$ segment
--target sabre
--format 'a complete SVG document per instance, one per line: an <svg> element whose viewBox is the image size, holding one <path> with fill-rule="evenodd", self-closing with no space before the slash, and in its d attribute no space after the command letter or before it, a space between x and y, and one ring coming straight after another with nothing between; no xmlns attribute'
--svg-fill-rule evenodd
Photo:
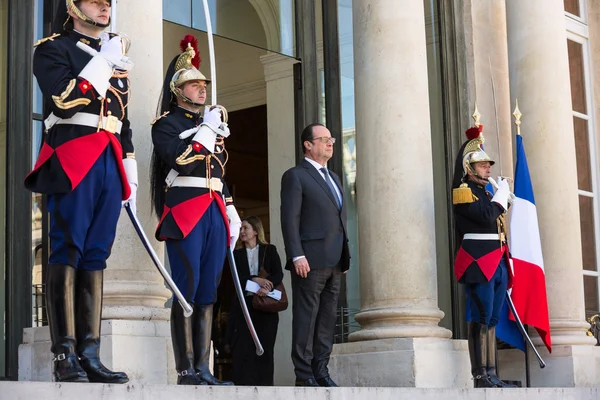
<svg viewBox="0 0 600 400"><path fill-rule="evenodd" d="M497 190L499 186L498 185L496 181L493 178L489 177L488 180L496 190ZM509 196L511 203L515 201L516 200L516 196L511 192L509 192Z"/></svg>
<svg viewBox="0 0 600 400"><path fill-rule="evenodd" d="M209 55L211 82L211 105L221 109L224 122L227 123L227 113L224 107L217 105L217 86L214 45L213 33L208 0L203 0L204 11L207 33L209 49ZM256 354L260 356L265 352L261 344L255 329L248 310L243 293L231 247L228 247L227 254L236 292L245 320L250 332L256 348Z"/></svg>
<svg viewBox="0 0 600 400"><path fill-rule="evenodd" d="M214 45L212 25L210 17L210 12L208 2L208 0L203 0L205 20L206 22L209 50L209 56L211 80L211 101L212 105L217 105L217 94L216 90L217 86L215 60Z"/></svg>
<svg viewBox="0 0 600 400"><path fill-rule="evenodd" d="M116 1L114 5L111 9L111 15L110 19L111 31L116 32L117 30L117 6Z"/></svg>
<svg viewBox="0 0 600 400"><path fill-rule="evenodd" d="M543 369L546 365L533 343L527 332L524 327L516 311L516 309L512 300L509 293L507 291L506 296L507 302L514 316L517 323L519 329L521 333L533 351L537 358L541 369Z"/></svg>
<svg viewBox="0 0 600 400"><path fill-rule="evenodd" d="M488 58L492 88L492 92L494 104L494 109L496 126L497 134L496 136L498 149L498 154L500 170L500 175L503 175L502 161L500 145L500 140L499 136L500 136L498 119L497 108L496 96L495 85L491 65L491 60L489 56Z"/></svg>
<svg viewBox="0 0 600 400"><path fill-rule="evenodd" d="M252 322L245 300L242 290L241 285L237 271L235 260L230 246L227 250L227 255L229 262L233 278L233 280L236 292L243 314L256 348L256 354L260 356L265 352L262 346Z"/></svg>
<svg viewBox="0 0 600 400"><path fill-rule="evenodd" d="M155 265L169 287L176 297L184 311L184 316L189 317L193 314L193 310L189 303L186 300L172 279L170 275L161 262L158 256L151 245L150 242L143 229L140 222L137 217L133 212L129 203L127 202L124 207L139 237Z"/></svg>

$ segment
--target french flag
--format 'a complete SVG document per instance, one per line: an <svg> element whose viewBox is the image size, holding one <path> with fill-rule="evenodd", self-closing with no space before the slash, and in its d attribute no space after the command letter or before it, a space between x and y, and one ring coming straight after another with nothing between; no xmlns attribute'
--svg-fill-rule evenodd
<svg viewBox="0 0 600 400"><path fill-rule="evenodd" d="M515 174L515 200L512 205L512 212L510 220L510 248L513 264L513 275L511 296L518 314L523 324L535 327L547 348L551 353L551 340L544 267L535 200L525 152L521 135L516 135L517 159ZM497 337L516 348L525 351L525 343L512 314L505 303L503 307L501 317L496 330Z"/></svg>

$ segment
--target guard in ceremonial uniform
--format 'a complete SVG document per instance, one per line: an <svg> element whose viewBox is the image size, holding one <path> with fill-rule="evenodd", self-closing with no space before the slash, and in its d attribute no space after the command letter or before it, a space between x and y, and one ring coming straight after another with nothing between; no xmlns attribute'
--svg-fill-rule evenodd
<svg viewBox="0 0 600 400"><path fill-rule="evenodd" d="M498 188L493 196L485 189L491 174L491 167L495 162L481 149L484 139L482 133L484 126L480 124L467 130L468 139L461 148L456 160L453 184L453 200L457 234L460 244L455 261L454 270L457 280L465 285L470 315L468 315L468 340L472 371L475 387L511 387L499 379L496 374L496 339L495 328L498 323L501 309L504 302L507 288L511 275L509 264L509 254L506 241L504 217L507 210L510 192L508 182L502 178L498 179Z"/></svg>
<svg viewBox="0 0 600 400"><path fill-rule="evenodd" d="M122 201L129 201L134 208L137 183L137 171L127 107L129 100L128 71L134 66L126 56L128 40L119 36L102 32L110 23L111 1L67 0L60 5L53 27L55 34L38 42L34 55L33 70L44 97L45 129L42 147L33 171L26 177L25 186L31 191L46 194L50 219L49 231L51 251L47 273L46 294L56 381L75 382L127 383L126 373L109 371L99 359L103 282L103 274L115 235Z"/></svg>
<svg viewBox="0 0 600 400"><path fill-rule="evenodd" d="M179 385L232 385L232 383L219 381L209 372L209 361L214 304L228 245L237 243L241 222L224 179L227 156L224 140L230 134L227 124L223 123L220 108L206 108L203 119L199 113L206 100L206 86L210 81L198 70L200 62L196 39L188 34L181 42L182 54L174 58L168 69L159 106L160 116L153 122L152 135L154 147L152 165L152 184L154 209L160 219L156 232L157 240L165 241L173 280L194 310L193 315L188 318L184 317L183 310L178 301L173 301L171 313L171 330Z"/></svg>

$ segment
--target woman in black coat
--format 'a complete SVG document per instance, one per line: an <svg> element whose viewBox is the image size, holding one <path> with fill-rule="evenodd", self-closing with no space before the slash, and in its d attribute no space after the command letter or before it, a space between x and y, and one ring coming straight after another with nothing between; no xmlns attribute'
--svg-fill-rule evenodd
<svg viewBox="0 0 600 400"><path fill-rule="evenodd" d="M261 288L257 295L246 291L246 303L256 330L264 349L264 353L261 357L256 355L255 346L245 321L237 298L233 300L227 327L227 342L231 349L233 361L233 381L235 385L261 386L273 386L274 364L274 349L279 319L278 313L271 313L255 310L252 306L253 296L265 296L283 280L283 272L280 258L275 246L266 242L262 223L258 217L243 217L240 236L243 246L233 252L241 285L244 289L248 280L256 282ZM268 275L266 279L258 276L262 268Z"/></svg>

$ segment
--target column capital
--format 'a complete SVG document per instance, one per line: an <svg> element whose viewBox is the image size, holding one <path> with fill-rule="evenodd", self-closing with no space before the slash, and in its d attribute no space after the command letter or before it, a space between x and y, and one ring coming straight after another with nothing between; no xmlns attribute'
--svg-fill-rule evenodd
<svg viewBox="0 0 600 400"><path fill-rule="evenodd" d="M275 80L287 78L293 76L293 65L299 62L299 61L293 58L276 53L269 53L269 54L261 56L260 59L263 65L265 73L265 81L267 82Z"/></svg>

